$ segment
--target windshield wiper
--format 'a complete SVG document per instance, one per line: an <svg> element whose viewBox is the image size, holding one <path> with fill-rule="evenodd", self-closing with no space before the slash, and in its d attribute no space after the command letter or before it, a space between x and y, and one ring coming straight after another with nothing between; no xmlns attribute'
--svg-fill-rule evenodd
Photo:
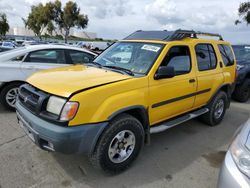
<svg viewBox="0 0 250 188"><path fill-rule="evenodd" d="M118 70L125 72L125 73L130 75L133 76L134 76L134 73L130 70L125 68L114 66L102 66L104 67Z"/></svg>
<svg viewBox="0 0 250 188"><path fill-rule="evenodd" d="M96 62L93 61L86 64L91 64L97 66L98 68L102 68L102 65Z"/></svg>

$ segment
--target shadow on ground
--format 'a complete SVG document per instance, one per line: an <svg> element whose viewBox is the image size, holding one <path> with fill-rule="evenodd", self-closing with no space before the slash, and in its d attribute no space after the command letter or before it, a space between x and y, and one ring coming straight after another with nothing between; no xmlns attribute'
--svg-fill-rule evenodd
<svg viewBox="0 0 250 188"><path fill-rule="evenodd" d="M121 174L114 176L107 175L93 168L86 158L79 155L70 156L54 153L53 157L69 176L75 181L89 185L91 187L105 187L109 188L116 187L124 187L141 186L162 179L170 181L175 174L194 162L197 158L201 157L208 161L209 165L214 168L219 168L224 158L225 151L219 151L219 148L227 144L228 144L237 128L250 117L250 112L237 107L233 107L227 113L221 125L214 127L210 127L203 124L196 120L191 121L175 127L165 132L153 135L152 134L151 145L144 147L139 157L131 167L131 168ZM72 184L68 180L65 184Z"/></svg>

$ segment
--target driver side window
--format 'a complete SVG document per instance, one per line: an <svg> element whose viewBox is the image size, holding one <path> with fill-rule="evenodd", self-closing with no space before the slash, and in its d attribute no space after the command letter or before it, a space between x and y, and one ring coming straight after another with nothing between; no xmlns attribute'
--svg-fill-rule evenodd
<svg viewBox="0 0 250 188"><path fill-rule="evenodd" d="M174 68L176 76L177 75L181 75L189 73L191 70L191 61L190 50L188 46L173 46L168 52L161 66L170 66Z"/></svg>

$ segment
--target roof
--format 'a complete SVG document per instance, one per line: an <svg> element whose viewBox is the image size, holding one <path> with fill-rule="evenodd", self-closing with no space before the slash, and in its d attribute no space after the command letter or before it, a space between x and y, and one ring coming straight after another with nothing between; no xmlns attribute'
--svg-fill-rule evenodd
<svg viewBox="0 0 250 188"><path fill-rule="evenodd" d="M62 45L46 44L41 44L39 45L35 45L25 46L25 48L29 51L35 50L46 49L68 49L81 51L95 55L98 55L86 49L81 48L77 47L75 47L67 45Z"/></svg>
<svg viewBox="0 0 250 188"><path fill-rule="evenodd" d="M200 36L217 37L219 38L219 40L223 41L223 39L221 35L212 33L198 32L191 30L184 30L178 29L180 30L172 31L163 30L161 31L145 31L139 30L126 37L124 40L153 40L168 41L181 40L187 38L192 38L197 39L199 35Z"/></svg>

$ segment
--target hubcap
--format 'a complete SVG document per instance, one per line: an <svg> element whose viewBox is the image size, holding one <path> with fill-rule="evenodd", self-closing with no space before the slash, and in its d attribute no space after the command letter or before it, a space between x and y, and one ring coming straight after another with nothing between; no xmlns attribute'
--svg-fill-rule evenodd
<svg viewBox="0 0 250 188"><path fill-rule="evenodd" d="M214 117L217 119L219 119L222 115L224 111L224 105L225 107L224 101L225 100L221 99L219 100L218 100L217 104L215 106Z"/></svg>
<svg viewBox="0 0 250 188"><path fill-rule="evenodd" d="M13 88L9 90L6 95L6 101L8 105L14 108L15 107L16 99L16 98L18 94L19 88Z"/></svg>
<svg viewBox="0 0 250 188"><path fill-rule="evenodd" d="M109 147L108 154L110 160L115 163L120 163L128 159L134 150L136 141L134 133L128 130L124 130L124 131L119 132L112 140Z"/></svg>

